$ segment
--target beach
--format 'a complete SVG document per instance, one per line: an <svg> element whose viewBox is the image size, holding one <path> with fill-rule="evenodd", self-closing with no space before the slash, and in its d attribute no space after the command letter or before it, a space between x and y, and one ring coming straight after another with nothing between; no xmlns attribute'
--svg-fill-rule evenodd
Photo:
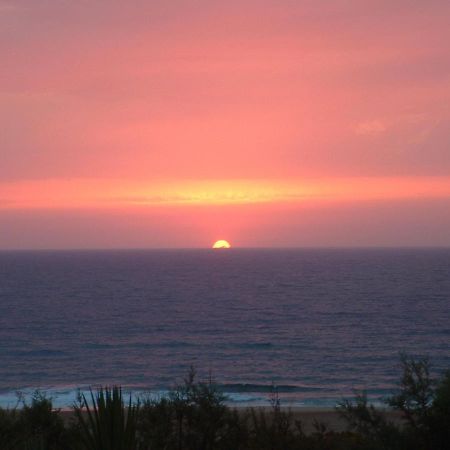
<svg viewBox="0 0 450 450"><path fill-rule="evenodd" d="M285 408L281 407L281 412L292 414L293 423L301 423L302 429L307 435L317 431L316 424L325 425L327 431L331 431L339 433L348 430L348 423L335 408ZM253 408L245 407L237 407L232 409L236 410L241 418L248 416L252 411L258 414L262 411L269 416L272 411L271 407L257 407ZM385 409L379 409L378 411L383 413L387 419L397 425L403 424L402 414L396 411ZM61 410L59 413L67 425L76 419L73 410Z"/></svg>

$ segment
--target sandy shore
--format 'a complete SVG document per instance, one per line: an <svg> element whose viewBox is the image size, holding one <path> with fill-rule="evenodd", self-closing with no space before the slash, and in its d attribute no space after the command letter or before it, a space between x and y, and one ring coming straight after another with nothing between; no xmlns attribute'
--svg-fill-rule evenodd
<svg viewBox="0 0 450 450"><path fill-rule="evenodd" d="M329 429L337 432L346 430L347 426L346 422L334 408L297 408L287 408L284 410L290 410L293 414L295 421L300 421L305 432L308 433L315 431L314 424L317 422L322 423L328 427Z"/></svg>
<svg viewBox="0 0 450 450"><path fill-rule="evenodd" d="M301 422L303 429L307 434L315 431L315 426L313 425L317 422L326 425L327 429L338 432L347 430L347 423L337 411L333 408L311 408L294 407L290 408L282 408L283 411L291 411L295 420ZM395 423L401 423L401 416L398 412L387 410L385 412L389 420ZM74 416L73 411L61 411L61 414L66 422L73 420ZM237 407L236 410L240 413L244 414L250 409L245 407ZM262 410L269 412L271 408L265 407L252 408L257 411Z"/></svg>
<svg viewBox="0 0 450 450"><path fill-rule="evenodd" d="M294 420L301 422L303 429L307 434L315 431L315 423L320 423L326 425L327 429L338 432L344 431L348 428L348 424L345 420L335 408L292 407L290 408L282 408L283 411L291 411L293 414ZM395 423L399 423L402 421L400 413L390 410L383 410L389 420ZM257 410L263 409L269 411L271 408L253 408ZM244 411L247 409L245 408L235 408Z"/></svg>

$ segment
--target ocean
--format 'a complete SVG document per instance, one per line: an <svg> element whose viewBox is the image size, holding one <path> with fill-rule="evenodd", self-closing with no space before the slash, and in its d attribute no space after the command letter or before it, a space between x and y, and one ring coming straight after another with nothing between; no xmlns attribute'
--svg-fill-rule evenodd
<svg viewBox="0 0 450 450"><path fill-rule="evenodd" d="M343 398L351 398L356 391L365 390L371 401L378 403L392 393L398 383L400 371L399 354L403 352L415 357L429 356L435 375L450 367L450 249L245 249L213 250L198 250L48 251L0 252L0 406L15 406L17 391L26 396L38 388L53 398L56 406L67 407L73 402L79 389L86 390L91 386L121 384L128 392L160 395L181 382L191 366L196 369L199 380L213 378L232 405L265 405L276 392L284 406L333 406Z"/></svg>

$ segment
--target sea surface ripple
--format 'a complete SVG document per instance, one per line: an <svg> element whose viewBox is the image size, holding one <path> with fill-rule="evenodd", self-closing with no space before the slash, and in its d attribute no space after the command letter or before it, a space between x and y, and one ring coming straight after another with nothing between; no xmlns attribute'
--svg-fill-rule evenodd
<svg viewBox="0 0 450 450"><path fill-rule="evenodd" d="M0 405L12 405L16 391L30 392L37 387L48 391L63 406L72 403L77 388L109 384L120 384L134 391L164 392L182 379L192 365L197 369L200 378L206 378L211 374L233 403L265 404L275 386L284 404L313 406L332 405L355 390L365 389L372 399L380 400L394 390L399 376L399 352L429 357L436 373L450 367L450 249L294 249L233 249L229 250L164 250L0 252Z"/></svg>

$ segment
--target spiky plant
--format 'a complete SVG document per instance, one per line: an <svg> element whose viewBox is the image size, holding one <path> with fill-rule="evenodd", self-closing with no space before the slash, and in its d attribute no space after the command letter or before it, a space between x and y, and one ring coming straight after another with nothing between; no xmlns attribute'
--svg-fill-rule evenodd
<svg viewBox="0 0 450 450"><path fill-rule="evenodd" d="M136 450L138 446L136 428L139 409L139 402L133 404L131 394L129 398L128 405L124 403L121 387L116 386L112 387L103 387L97 390L95 394L91 389L90 394L91 406L83 393L80 397L80 404L74 406L75 413L79 423L81 439L86 450Z"/></svg>

